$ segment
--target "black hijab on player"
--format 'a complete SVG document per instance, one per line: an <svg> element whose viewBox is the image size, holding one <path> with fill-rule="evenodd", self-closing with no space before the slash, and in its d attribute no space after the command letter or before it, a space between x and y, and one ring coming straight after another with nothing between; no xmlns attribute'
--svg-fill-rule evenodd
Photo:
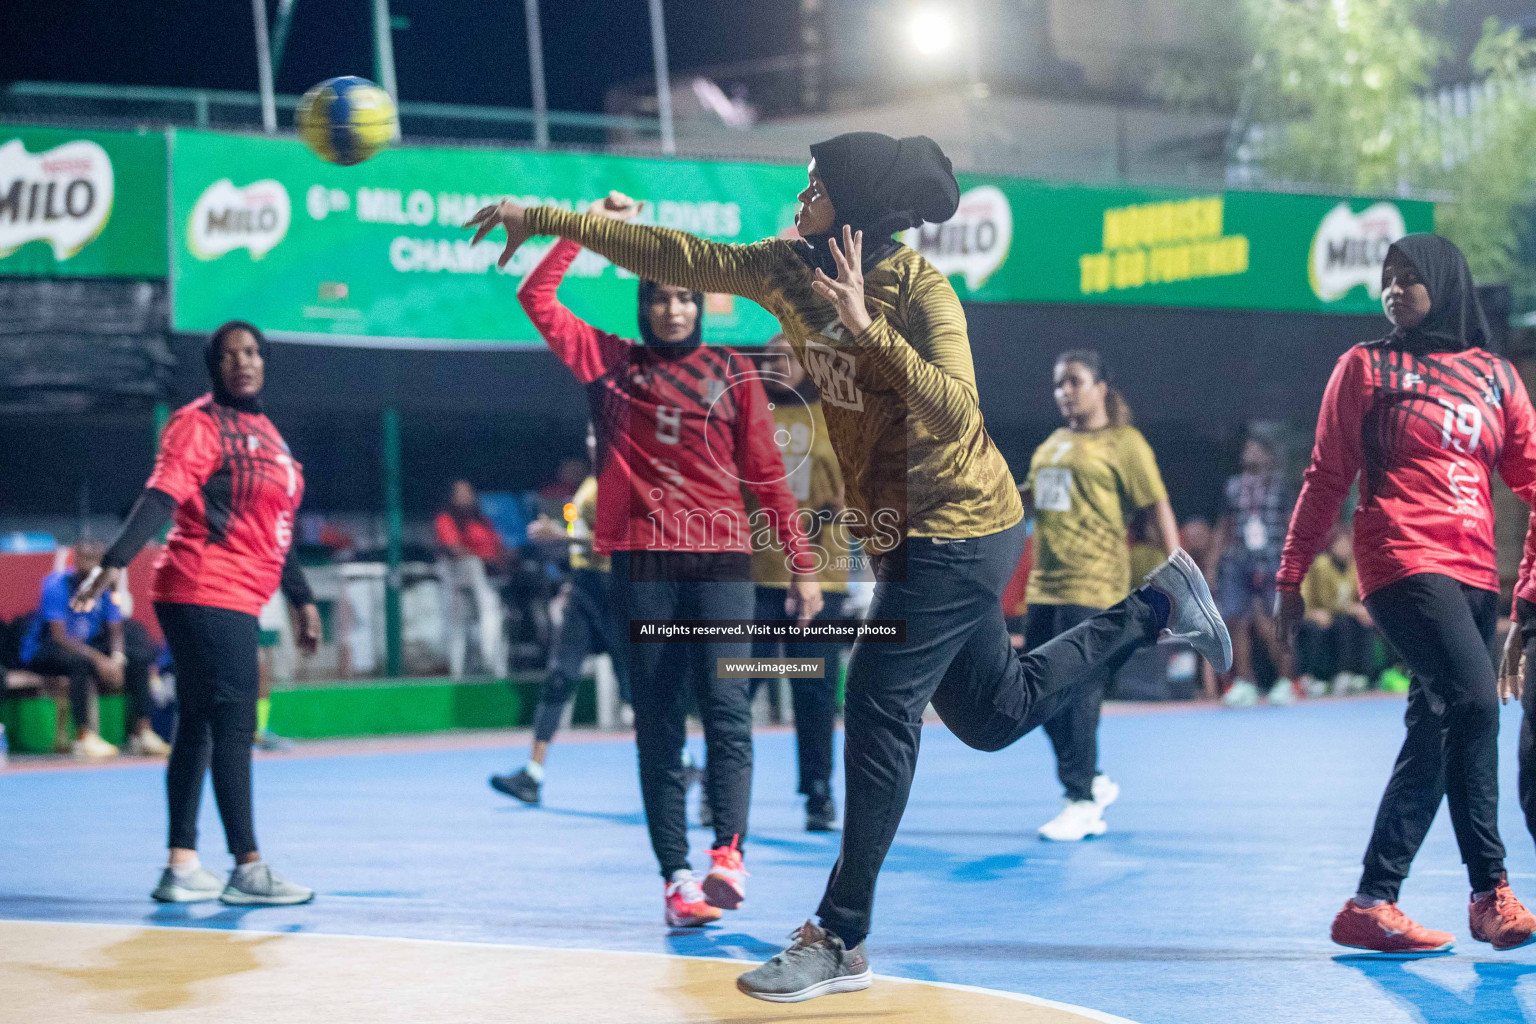
<svg viewBox="0 0 1536 1024"><path fill-rule="evenodd" d="M849 132L809 147L836 214L836 221L830 234L806 237L808 248L800 250L805 261L836 279L837 271L827 240L835 237L841 246L843 225L865 233L862 266L867 270L890 255L900 244L890 237L894 232L948 220L958 208L959 190L950 161L935 141L923 135L897 139L873 132Z"/></svg>
<svg viewBox="0 0 1536 1024"><path fill-rule="evenodd" d="M702 344L702 322L704 314L704 295L700 292L693 292L693 298L698 312L692 333L686 338L677 342L664 341L656 337L651 328L650 309L657 283L641 279L637 291L639 332L645 349L665 358L672 359L679 358L692 352Z"/></svg>
<svg viewBox="0 0 1536 1024"><path fill-rule="evenodd" d="M1477 295L1465 256L1453 242L1435 234L1419 233L1404 236L1389 248L1387 260L1391 261L1394 253L1411 262L1429 293L1431 309L1422 322L1411 329L1396 328L1388 339L1389 344L1414 353L1461 351L1475 347L1486 347L1490 338L1489 326Z"/></svg>
<svg viewBox="0 0 1536 1024"><path fill-rule="evenodd" d="M241 320L231 320L218 327L209 338L204 350L204 361L211 380L213 398L216 403L248 413L260 413L262 409L259 393L248 398L241 398L230 393L224 383L221 365L224 352L224 344L235 332L243 330L250 333L255 340L264 363L269 357L269 344L260 329L248 322Z"/></svg>

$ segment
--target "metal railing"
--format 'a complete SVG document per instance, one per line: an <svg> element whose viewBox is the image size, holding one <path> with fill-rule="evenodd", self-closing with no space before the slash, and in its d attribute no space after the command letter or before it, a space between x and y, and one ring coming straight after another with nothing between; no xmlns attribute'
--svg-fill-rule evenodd
<svg viewBox="0 0 1536 1024"><path fill-rule="evenodd" d="M21 81L0 89L0 117L67 117L203 128L261 128L260 96L255 92L186 88ZM437 138L533 139L536 114L532 109L414 101L399 104L403 135ZM660 123L656 117L551 110L545 115L552 130L559 129L564 142L602 144L610 130L659 137ZM275 98L278 110L286 112L295 109L301 97L281 94Z"/></svg>

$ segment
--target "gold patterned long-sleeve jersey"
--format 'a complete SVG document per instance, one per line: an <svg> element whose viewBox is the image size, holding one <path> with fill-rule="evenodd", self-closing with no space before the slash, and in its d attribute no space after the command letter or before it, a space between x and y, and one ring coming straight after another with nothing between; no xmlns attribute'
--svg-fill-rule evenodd
<svg viewBox="0 0 1536 1024"><path fill-rule="evenodd" d="M715 243L674 230L539 207L525 211L532 232L569 238L644 278L702 291L730 293L755 301L776 317L795 353L820 391L828 431L844 475L849 530L872 554L890 550L905 536L967 538L998 532L1019 522L1024 512L1006 463L986 431L980 409L964 312L949 281L915 251L903 246L865 273L865 292L874 322L856 338L840 324L834 307L811 290L812 272L789 240L771 239L743 246Z"/></svg>

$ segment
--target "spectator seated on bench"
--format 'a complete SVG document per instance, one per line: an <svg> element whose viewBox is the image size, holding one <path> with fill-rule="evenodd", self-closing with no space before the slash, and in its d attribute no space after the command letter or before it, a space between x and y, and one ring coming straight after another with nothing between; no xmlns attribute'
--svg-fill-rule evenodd
<svg viewBox="0 0 1536 1024"><path fill-rule="evenodd" d="M88 759L116 756L118 748L102 739L94 723L94 699L99 689L125 690L127 700L126 716L129 753L142 756L164 756L170 748L150 727L149 677L157 651L144 626L124 619L115 594L105 594L90 612L77 613L68 606L78 580L99 564L104 550L99 543L83 542L75 548L75 568L50 573L42 582L40 606L20 643L19 654L23 666L43 676L68 677L69 701L75 732L71 750L77 758Z"/></svg>

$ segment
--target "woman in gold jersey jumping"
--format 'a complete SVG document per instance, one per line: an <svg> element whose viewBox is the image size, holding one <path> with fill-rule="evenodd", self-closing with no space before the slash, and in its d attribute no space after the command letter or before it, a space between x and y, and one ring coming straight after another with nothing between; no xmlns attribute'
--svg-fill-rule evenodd
<svg viewBox="0 0 1536 1024"><path fill-rule="evenodd" d="M871 974L863 946L870 924L875 881L908 800L925 707L931 702L953 733L975 749L1000 750L1048 718L1079 684L1114 668L1165 630L1185 636L1219 667L1230 662L1230 641L1197 566L1181 551L1151 575L1149 585L1022 658L1011 649L999 599L1025 544L1023 509L1006 463L988 435L981 414L964 312L948 279L916 252L891 238L896 231L947 220L958 209L959 191L949 161L931 139L860 132L815 144L795 218L800 239L770 239L747 245L718 244L675 230L503 200L471 217L475 243L499 225L508 233L501 265L532 235L569 237L644 279L750 299L772 312L821 394L827 428L844 476L847 506L839 520L873 557L877 584L869 618L902 622L897 637L855 644L846 678L844 827L841 852L814 921L805 922L789 948L737 980L742 992L783 1003L868 987ZM635 201L614 192L609 208L625 209Z"/></svg>

